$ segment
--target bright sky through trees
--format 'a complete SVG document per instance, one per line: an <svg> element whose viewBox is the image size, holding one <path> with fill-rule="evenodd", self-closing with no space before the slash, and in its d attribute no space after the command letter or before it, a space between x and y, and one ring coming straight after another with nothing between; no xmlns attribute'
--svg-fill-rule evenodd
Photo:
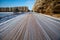
<svg viewBox="0 0 60 40"><path fill-rule="evenodd" d="M31 10L33 5L34 5L35 0L0 0L0 7L11 7L22 6L29 6L27 7Z"/></svg>

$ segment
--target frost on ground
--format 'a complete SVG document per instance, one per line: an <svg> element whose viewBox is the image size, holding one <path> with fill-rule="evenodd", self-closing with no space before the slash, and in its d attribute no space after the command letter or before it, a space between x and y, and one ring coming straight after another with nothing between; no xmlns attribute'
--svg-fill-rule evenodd
<svg viewBox="0 0 60 40"><path fill-rule="evenodd" d="M10 19L17 16L17 14L15 14L12 12L0 12L0 23L1 23Z"/></svg>

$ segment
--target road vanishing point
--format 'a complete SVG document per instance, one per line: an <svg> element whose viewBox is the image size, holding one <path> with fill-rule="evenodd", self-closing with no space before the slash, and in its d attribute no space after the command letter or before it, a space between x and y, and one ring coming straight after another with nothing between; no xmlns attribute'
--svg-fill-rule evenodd
<svg viewBox="0 0 60 40"><path fill-rule="evenodd" d="M33 12L27 12L29 13L25 13L11 19L6 21L6 22L1 23L0 26L0 40L60 40L60 19L59 21L56 19L48 17L42 14L38 14Z"/></svg>

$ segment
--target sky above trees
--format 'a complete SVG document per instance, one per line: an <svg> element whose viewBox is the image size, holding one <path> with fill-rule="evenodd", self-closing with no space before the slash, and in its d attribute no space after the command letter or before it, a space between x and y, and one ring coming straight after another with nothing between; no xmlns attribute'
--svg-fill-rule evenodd
<svg viewBox="0 0 60 40"><path fill-rule="evenodd" d="M15 7L19 6L17 7L22 6L26 6L31 10L35 2L35 0L0 0L0 7Z"/></svg>

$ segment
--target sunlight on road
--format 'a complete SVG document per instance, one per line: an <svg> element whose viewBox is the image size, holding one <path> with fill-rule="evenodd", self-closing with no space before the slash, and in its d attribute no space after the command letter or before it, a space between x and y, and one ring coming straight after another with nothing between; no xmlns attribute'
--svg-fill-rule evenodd
<svg viewBox="0 0 60 40"><path fill-rule="evenodd" d="M14 18L7 22L0 24L0 40L60 40L60 22L56 21L58 19L53 20L55 19L48 18L48 17L41 14L40 15L32 12L27 13L22 15L20 15Z"/></svg>

